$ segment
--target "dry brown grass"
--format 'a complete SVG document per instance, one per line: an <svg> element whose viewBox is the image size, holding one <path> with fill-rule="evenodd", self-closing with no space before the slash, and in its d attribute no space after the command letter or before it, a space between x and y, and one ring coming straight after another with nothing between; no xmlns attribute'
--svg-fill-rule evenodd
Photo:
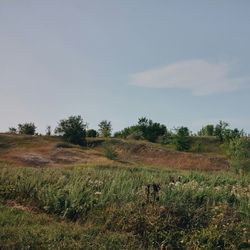
<svg viewBox="0 0 250 250"><path fill-rule="evenodd" d="M65 147L65 146L60 138L51 137L41 137L39 136L35 137L29 136L7 135L0 135L0 142L4 145L0 149L0 160L10 162L22 166L34 166L38 167L43 166L60 166L64 165L77 163L88 164L103 164L105 165L113 162L104 157L102 153L97 151L93 149L87 149L79 147L80 146L69 145L69 147Z"/></svg>
<svg viewBox="0 0 250 250"><path fill-rule="evenodd" d="M108 141L118 154L118 159L115 161L107 159L104 155L104 148L101 143L97 143L88 148L84 148L64 143L59 137L31 136L7 135L2 134L0 137L0 160L10 162L22 166L34 166L38 167L45 166L59 166L73 164L87 164L104 165L121 164L132 165L136 164L147 165L151 165L166 168L190 169L213 170L217 170L228 169L229 166L227 160L223 157L210 156L205 154L179 152L167 149L159 145L145 142L117 140L113 139Z"/></svg>
<svg viewBox="0 0 250 250"><path fill-rule="evenodd" d="M180 152L163 148L165 147L155 146L154 144L143 142L134 144L125 142L116 143L117 150L121 159L123 158L127 160L143 164L164 167L187 169L213 170L219 170L228 169L229 165L227 159L224 157L209 156L205 154L192 153L188 152Z"/></svg>

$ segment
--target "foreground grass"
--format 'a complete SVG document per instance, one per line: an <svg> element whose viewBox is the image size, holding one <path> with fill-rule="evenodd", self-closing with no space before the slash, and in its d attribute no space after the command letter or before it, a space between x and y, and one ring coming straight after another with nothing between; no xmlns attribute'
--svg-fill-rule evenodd
<svg viewBox="0 0 250 250"><path fill-rule="evenodd" d="M1 213L0 220L1 229L0 242L4 248L55 249L151 249L157 249L161 246L166 246L170 249L245 249L249 246L250 202L249 176L240 177L229 173L201 173L193 172L189 173L137 168L93 167L81 167L53 169L15 168L2 164L0 180ZM145 185L154 183L160 184L159 200L154 200L152 192L148 198L145 193ZM6 205L10 200L28 207L34 208L40 213L35 213L28 211L19 211Z"/></svg>
<svg viewBox="0 0 250 250"><path fill-rule="evenodd" d="M63 222L54 217L39 213L31 214L28 212L6 206L0 205L0 240L2 249L122 249L133 249L140 248L140 243L135 241L135 239L128 234L124 233L120 233L106 231L105 234L102 234L103 230L102 226L96 226L92 225L91 227L86 226L84 227L77 223Z"/></svg>

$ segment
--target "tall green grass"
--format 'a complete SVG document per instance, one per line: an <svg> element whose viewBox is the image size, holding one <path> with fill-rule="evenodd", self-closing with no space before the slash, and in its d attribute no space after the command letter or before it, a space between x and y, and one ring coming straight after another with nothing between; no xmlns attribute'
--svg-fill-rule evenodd
<svg viewBox="0 0 250 250"><path fill-rule="evenodd" d="M185 249L189 248L200 249L236 249L248 244L248 230L250 210L249 204L250 198L249 175L239 177L231 173L220 172L214 173L182 172L175 172L153 169L110 167L101 166L64 168L57 169L45 168L38 169L32 168L16 168L2 165L0 169L0 196L3 204L10 200L14 200L19 203L35 207L41 211L71 221L76 221L86 227L94 228L101 225L103 234L107 236L111 232L125 235L129 234L139 247L156 249L163 245L175 249ZM147 201L145 185L159 182L161 189L159 195L159 201L154 201L152 196ZM172 178L179 181L171 182Z"/></svg>

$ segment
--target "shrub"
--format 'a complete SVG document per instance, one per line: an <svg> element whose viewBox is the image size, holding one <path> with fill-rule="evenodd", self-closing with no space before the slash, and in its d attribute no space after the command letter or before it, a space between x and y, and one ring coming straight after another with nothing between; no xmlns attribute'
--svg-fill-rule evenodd
<svg viewBox="0 0 250 250"><path fill-rule="evenodd" d="M204 146L202 142L200 141L196 141L194 145L193 146L193 151L199 153L200 153L204 150Z"/></svg>
<svg viewBox="0 0 250 250"><path fill-rule="evenodd" d="M130 139L138 140L143 139L143 133L140 131L134 131L134 132L130 134L127 138Z"/></svg>
<svg viewBox="0 0 250 250"><path fill-rule="evenodd" d="M189 131L187 127L181 127L177 129L177 133L175 137L175 145L177 150L182 151L188 151L190 149L191 145L190 139L189 136Z"/></svg>
<svg viewBox="0 0 250 250"><path fill-rule="evenodd" d="M202 129L197 133L201 136L213 136L214 134L214 126L215 125L209 124L204 127L202 127Z"/></svg>
<svg viewBox="0 0 250 250"><path fill-rule="evenodd" d="M153 122L152 120L145 118L147 117L143 117L139 119L137 124L123 129L122 131L115 133L115 137L127 138L140 139L145 139L151 142L156 142L158 138L164 135L167 131L166 126L162 124Z"/></svg>
<svg viewBox="0 0 250 250"><path fill-rule="evenodd" d="M19 134L32 135L34 135L36 130L36 125L35 127L34 123L26 123L22 124L18 124L18 130Z"/></svg>
<svg viewBox="0 0 250 250"><path fill-rule="evenodd" d="M227 122L222 121L218 122L220 123L215 126L214 135L218 137L221 142L228 142L233 139L241 137L244 135L244 131L242 130L238 130L237 128L233 129L228 128L229 126L229 124Z"/></svg>
<svg viewBox="0 0 250 250"><path fill-rule="evenodd" d="M71 116L67 119L64 119L59 122L58 127L55 129L55 133L60 134L62 135L65 141L75 144L77 144L82 146L86 145L86 126L87 126L83 121L82 117L80 116Z"/></svg>
<svg viewBox="0 0 250 250"><path fill-rule="evenodd" d="M116 160L118 156L117 152L115 150L111 145L107 144L105 144L104 147L104 153L105 157L111 160Z"/></svg>
<svg viewBox="0 0 250 250"><path fill-rule="evenodd" d="M133 134L137 134L140 133L142 137L143 140L143 134L138 125L135 125L127 127L120 131L115 133L114 136L114 137L123 138L124 138L124 139L129 137L129 136Z"/></svg>
<svg viewBox="0 0 250 250"><path fill-rule="evenodd" d="M250 171L250 142L248 138L242 138L244 137L240 138L236 138L230 141L229 146L230 163L231 165L237 172L241 171L248 172Z"/></svg>
<svg viewBox="0 0 250 250"><path fill-rule="evenodd" d="M147 117L141 117L143 118L139 118L138 125L138 126L142 132L145 139L151 142L156 142L156 141L159 137L164 135L167 131L166 126L162 124L153 122L152 120L145 118Z"/></svg>
<svg viewBox="0 0 250 250"><path fill-rule="evenodd" d="M168 131L166 131L166 133L158 138L159 143L163 144L164 145L169 144L171 143L173 139L173 135L172 132Z"/></svg>
<svg viewBox="0 0 250 250"><path fill-rule="evenodd" d="M9 129L9 133L12 134L16 134L17 133L17 129L14 127L10 127Z"/></svg>
<svg viewBox="0 0 250 250"><path fill-rule="evenodd" d="M89 129L88 131L87 129L86 136L89 137L97 137L98 136L98 132L97 131L93 129Z"/></svg>
<svg viewBox="0 0 250 250"><path fill-rule="evenodd" d="M100 122L98 126L99 126L99 128L100 136L105 137L109 137L111 136L112 126L110 121L104 120Z"/></svg>

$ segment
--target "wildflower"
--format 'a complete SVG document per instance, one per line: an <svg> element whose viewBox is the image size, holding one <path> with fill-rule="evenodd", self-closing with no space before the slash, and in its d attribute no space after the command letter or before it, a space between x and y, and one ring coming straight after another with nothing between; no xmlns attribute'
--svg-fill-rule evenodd
<svg viewBox="0 0 250 250"><path fill-rule="evenodd" d="M173 185L178 186L182 183L178 181Z"/></svg>

